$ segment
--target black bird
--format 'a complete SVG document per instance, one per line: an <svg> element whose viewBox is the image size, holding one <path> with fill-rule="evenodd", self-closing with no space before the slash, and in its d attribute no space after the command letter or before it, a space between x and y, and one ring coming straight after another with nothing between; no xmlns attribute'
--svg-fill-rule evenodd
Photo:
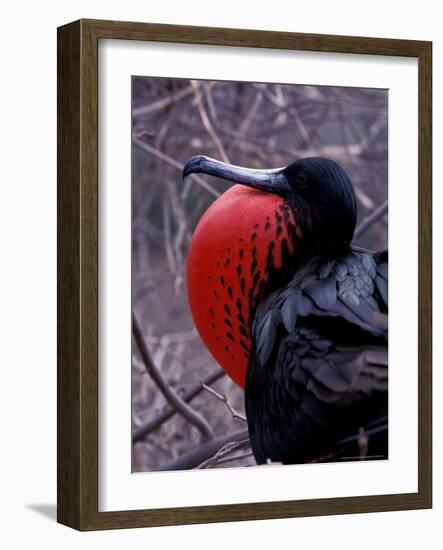
<svg viewBox="0 0 443 550"><path fill-rule="evenodd" d="M213 204L203 217L194 234L188 258L188 295L195 322L206 345L229 375L245 389L245 406L251 445L257 463L278 462L289 464L321 459L358 458L362 432L369 435L369 458L387 458L388 320L388 251L377 253L352 246L357 216L357 206L352 185L344 169L332 160L316 157L299 160L284 168L268 170L253 170L226 164L207 157L191 158L184 168L184 175L201 172L238 183Z"/></svg>

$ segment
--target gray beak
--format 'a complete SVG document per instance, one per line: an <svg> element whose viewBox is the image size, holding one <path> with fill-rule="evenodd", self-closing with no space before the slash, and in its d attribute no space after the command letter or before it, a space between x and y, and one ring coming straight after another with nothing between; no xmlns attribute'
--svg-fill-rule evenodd
<svg viewBox="0 0 443 550"><path fill-rule="evenodd" d="M199 155L191 158L186 164L183 170L183 178L193 173L202 173L218 177L222 179L247 186L261 191L268 192L283 196L290 190L287 178L284 172L284 168L268 169L263 170L259 169L251 169L233 165L226 163L204 156Z"/></svg>

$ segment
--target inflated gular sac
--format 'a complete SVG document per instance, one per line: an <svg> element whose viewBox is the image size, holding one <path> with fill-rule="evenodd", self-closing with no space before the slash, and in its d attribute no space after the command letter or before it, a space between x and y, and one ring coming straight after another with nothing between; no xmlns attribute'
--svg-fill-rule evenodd
<svg viewBox="0 0 443 550"><path fill-rule="evenodd" d="M255 310L260 301L270 274L281 267L285 256L295 247L295 219L281 198L235 184L212 204L201 219L194 233L187 260L187 279L189 303L195 324L203 341L216 360L236 383L243 387L251 344L250 328ZM269 353L268 345L264 343L261 349L265 354Z"/></svg>

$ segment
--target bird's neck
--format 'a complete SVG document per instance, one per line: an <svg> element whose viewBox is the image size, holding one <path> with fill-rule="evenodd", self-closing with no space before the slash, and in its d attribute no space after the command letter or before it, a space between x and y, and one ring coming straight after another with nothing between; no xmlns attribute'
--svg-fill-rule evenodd
<svg viewBox="0 0 443 550"><path fill-rule="evenodd" d="M306 204L302 201L294 201L288 204L293 215L293 218L297 220L298 232L303 237L297 240L297 253L293 263L293 268L297 269L308 263L314 261L320 265L329 261L337 259L347 254L350 249L350 241L344 237L342 228L338 222L334 223L330 218L322 213L306 207Z"/></svg>

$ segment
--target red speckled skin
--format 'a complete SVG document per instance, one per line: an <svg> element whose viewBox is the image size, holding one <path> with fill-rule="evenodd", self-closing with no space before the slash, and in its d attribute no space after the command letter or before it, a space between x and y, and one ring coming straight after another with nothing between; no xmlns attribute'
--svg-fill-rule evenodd
<svg viewBox="0 0 443 550"><path fill-rule="evenodd" d="M293 236L288 235L289 227L295 227L292 212L280 197L235 184L214 202L202 217L193 235L187 262L187 279L189 303L194 321L202 340L216 360L235 382L243 388L251 343L250 333L251 309L259 300L269 273L269 267L280 268L282 261L282 246L287 246L293 251Z"/></svg>

